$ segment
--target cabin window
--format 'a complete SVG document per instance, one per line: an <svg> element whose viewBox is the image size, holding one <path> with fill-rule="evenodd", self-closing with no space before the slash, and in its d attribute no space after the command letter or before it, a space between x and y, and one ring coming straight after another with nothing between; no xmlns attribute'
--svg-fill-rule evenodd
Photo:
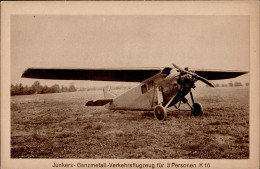
<svg viewBox="0 0 260 169"><path fill-rule="evenodd" d="M148 90L150 90L153 86L153 81L149 81L151 82L148 82Z"/></svg>
<svg viewBox="0 0 260 169"><path fill-rule="evenodd" d="M146 84L145 84L141 86L142 91L142 95L143 94L147 92L147 88Z"/></svg>

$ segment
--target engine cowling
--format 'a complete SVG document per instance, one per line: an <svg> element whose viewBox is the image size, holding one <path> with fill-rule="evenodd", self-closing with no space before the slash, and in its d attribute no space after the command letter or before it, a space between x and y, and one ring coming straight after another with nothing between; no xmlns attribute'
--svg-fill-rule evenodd
<svg viewBox="0 0 260 169"><path fill-rule="evenodd" d="M183 74L185 75L180 75L177 81L179 85L180 85L186 88L195 88L195 83L197 79L195 79L192 75L188 74Z"/></svg>

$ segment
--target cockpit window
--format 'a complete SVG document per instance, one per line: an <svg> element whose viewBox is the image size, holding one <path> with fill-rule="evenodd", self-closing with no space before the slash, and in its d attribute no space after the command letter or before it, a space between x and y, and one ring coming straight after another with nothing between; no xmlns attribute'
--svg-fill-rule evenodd
<svg viewBox="0 0 260 169"><path fill-rule="evenodd" d="M153 81L149 81L151 82L148 82L148 90L150 90L153 86Z"/></svg>
<svg viewBox="0 0 260 169"><path fill-rule="evenodd" d="M141 86L142 91L142 95L143 94L147 92L147 88L146 84L145 84Z"/></svg>

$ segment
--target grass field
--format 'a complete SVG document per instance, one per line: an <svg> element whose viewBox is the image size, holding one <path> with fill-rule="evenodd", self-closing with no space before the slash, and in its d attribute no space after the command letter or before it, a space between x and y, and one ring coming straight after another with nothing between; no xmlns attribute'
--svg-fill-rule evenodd
<svg viewBox="0 0 260 169"><path fill-rule="evenodd" d="M244 159L249 158L249 89L244 87L234 87L232 88L198 88L193 93L196 101L201 103L204 108L204 112L203 116L197 117L193 117L190 112L170 112L166 121L157 121L154 117L152 112L130 111L119 111L113 112L108 110L103 107L85 107L86 100L103 98L103 91L94 91L20 96L11 96L11 158L18 158L121 158L131 159L134 158L175 158L192 159L196 158L209 159L217 159L221 158L234 159Z"/></svg>

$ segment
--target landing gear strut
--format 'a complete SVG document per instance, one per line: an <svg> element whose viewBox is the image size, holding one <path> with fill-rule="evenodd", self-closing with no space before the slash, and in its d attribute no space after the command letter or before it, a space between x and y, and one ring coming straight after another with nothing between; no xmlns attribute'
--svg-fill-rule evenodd
<svg viewBox="0 0 260 169"><path fill-rule="evenodd" d="M194 100L193 95L191 91L189 91L192 102L192 105L189 103L187 99L183 96L182 97L178 103L178 106L174 105L176 104L172 105L176 108L177 111L191 111L192 115L195 116L199 116L203 114L203 109L201 104L199 103L195 103ZM167 109L170 105L176 96L175 96L171 98L165 106L159 105L156 106L154 110L154 114L156 118L156 119L161 120L166 120L167 114ZM181 103L183 103L187 104L190 108L190 109L180 109Z"/></svg>
<svg viewBox="0 0 260 169"><path fill-rule="evenodd" d="M190 92L190 96L192 100L193 106L191 106L188 104L191 108L192 115L197 116L199 116L203 114L203 108L201 104L199 103L194 103L193 95L191 91Z"/></svg>

